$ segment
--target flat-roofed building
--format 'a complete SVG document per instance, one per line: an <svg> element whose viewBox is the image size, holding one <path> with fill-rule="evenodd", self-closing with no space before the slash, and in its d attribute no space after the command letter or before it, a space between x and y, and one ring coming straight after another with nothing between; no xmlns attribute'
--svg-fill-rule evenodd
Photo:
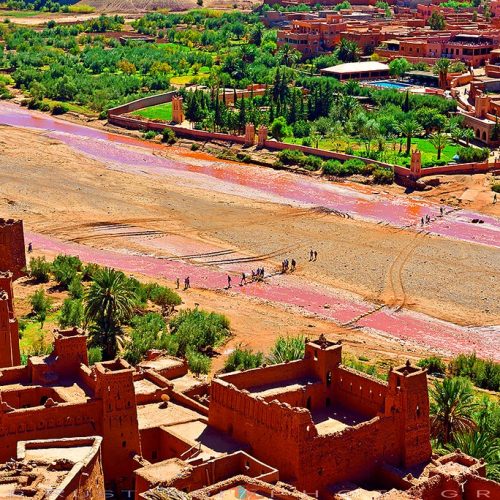
<svg viewBox="0 0 500 500"><path fill-rule="evenodd" d="M349 80L368 80L389 77L389 66L386 64L374 61L368 61L364 62L360 62L346 63L322 69L321 74L325 76L332 76L342 81Z"/></svg>

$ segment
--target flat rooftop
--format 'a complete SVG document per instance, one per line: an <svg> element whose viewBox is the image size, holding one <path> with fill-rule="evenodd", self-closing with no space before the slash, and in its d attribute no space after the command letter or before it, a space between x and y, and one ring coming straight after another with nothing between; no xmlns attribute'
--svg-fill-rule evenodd
<svg viewBox="0 0 500 500"><path fill-rule="evenodd" d="M170 401L166 407L161 403L154 403L138 406L137 410L139 426L139 430L186 422L190 422L204 417L204 416L192 410L177 404Z"/></svg>
<svg viewBox="0 0 500 500"><path fill-rule="evenodd" d="M388 71L390 67L386 64L374 61L367 61L365 62L357 62L341 64L334 66L325 68L320 71L322 72L340 74L358 73L376 71Z"/></svg>
<svg viewBox="0 0 500 500"><path fill-rule="evenodd" d="M363 422L370 420L371 418L358 412L346 408L341 405L335 404L332 406L311 412L312 419L319 435L329 434L341 431L346 428L351 427Z"/></svg>
<svg viewBox="0 0 500 500"><path fill-rule="evenodd" d="M313 376L309 376L307 377L290 379L288 380L280 380L269 384L252 386L247 388L250 393L256 396L267 398L272 396L296 391L300 389L304 388L308 385L322 382L317 377Z"/></svg>

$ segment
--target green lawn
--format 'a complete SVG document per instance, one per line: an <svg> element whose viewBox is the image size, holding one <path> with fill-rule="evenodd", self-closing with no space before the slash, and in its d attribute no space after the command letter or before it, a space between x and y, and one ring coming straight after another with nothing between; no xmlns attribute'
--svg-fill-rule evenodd
<svg viewBox="0 0 500 500"><path fill-rule="evenodd" d="M158 120L170 122L172 119L172 103L167 103L153 106L138 110L131 114L154 120Z"/></svg>
<svg viewBox="0 0 500 500"><path fill-rule="evenodd" d="M384 162L404 166L409 166L410 161L410 157L404 154L406 147L406 139L401 139L403 152L399 155L400 141L385 142L384 151L379 159ZM341 152L345 152L348 147L353 148L355 155L366 157L366 145L354 140L347 141L339 141L329 138L318 140L318 147L322 149ZM421 151L422 157L422 164L426 166L437 161L437 151L427 138L414 138L412 141L412 149L417 148ZM456 154L458 147L455 143L450 142L441 152L441 161L451 162ZM293 144L302 144L302 139L287 137L283 141ZM374 141L371 146L372 151L377 149L377 145ZM313 140L312 146L316 148L316 141Z"/></svg>
<svg viewBox="0 0 500 500"><path fill-rule="evenodd" d="M35 15L42 14L38 11L33 11L25 10L19 11L5 10L1 10L0 8L0 19L5 20L3 19L14 18L23 18L37 16Z"/></svg>
<svg viewBox="0 0 500 500"><path fill-rule="evenodd" d="M203 78L209 77L209 73L201 73L201 72L195 75L189 75L177 76L171 77L170 82L171 84L180 85L184 85L188 84L192 82L196 82Z"/></svg>

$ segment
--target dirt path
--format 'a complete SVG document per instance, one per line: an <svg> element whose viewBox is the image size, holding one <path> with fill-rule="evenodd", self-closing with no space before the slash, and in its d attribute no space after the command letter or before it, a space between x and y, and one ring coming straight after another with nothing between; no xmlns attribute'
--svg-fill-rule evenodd
<svg viewBox="0 0 500 500"><path fill-rule="evenodd" d="M455 212L433 221L428 230L448 226L476 231L465 235L481 238L485 244L477 244L426 234L416 225L408 229L394 226L421 211L438 208L421 201L410 202L391 195L377 195L369 187L358 190L281 172L216 161L207 156L190 153L182 163L178 159L182 151L155 146L148 151L140 147L143 142L121 136L117 145L112 134L64 123L63 130L42 132L9 127L0 127L0 209L3 216L23 217L37 249L80 253L84 258L170 281L189 274L199 290L190 293L210 294L214 309L227 300L237 305L231 315L238 318L240 308L249 314L248 322L255 332L250 305L256 301L281 319L282 333L293 331L293 317L332 318L346 335L371 341L390 335L399 339L405 351L407 340L450 352L475 350L485 356L498 354L499 293L498 280L500 259L497 242L498 220L490 216L481 227L466 222L467 214ZM238 286L240 273L263 266L270 276L263 285ZM59 122L43 115L22 113L9 116L39 130L51 120L59 129ZM283 258L296 258L299 267L294 275L273 275ZM387 215L392 225L377 224L370 210ZM311 246L319 251L318 261L311 263L307 258ZM224 292L227 273L233 275L233 289ZM280 330L269 331L263 318L259 323L270 339ZM341 203L350 203L349 218L337 208ZM0 107L0 123L7 112L3 103ZM234 343L246 335L240 329ZM18 144L29 144L29 148L20 149ZM384 209L371 206L380 202Z"/></svg>

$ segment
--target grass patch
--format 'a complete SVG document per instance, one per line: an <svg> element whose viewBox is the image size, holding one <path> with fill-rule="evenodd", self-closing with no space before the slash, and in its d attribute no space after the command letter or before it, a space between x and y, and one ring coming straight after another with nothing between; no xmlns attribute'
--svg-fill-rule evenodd
<svg viewBox="0 0 500 500"><path fill-rule="evenodd" d="M40 14L40 12L34 11L30 11L26 10L20 11L6 10L0 9L0 17L2 20L6 18L24 18L33 17L39 14Z"/></svg>
<svg viewBox="0 0 500 500"><path fill-rule="evenodd" d="M68 10L69 10L70 13L75 13L82 14L91 13L95 12L95 8L89 5L83 4L78 4L80 5L75 5L69 6Z"/></svg>
<svg viewBox="0 0 500 500"><path fill-rule="evenodd" d="M172 103L166 103L153 106L138 110L132 113L134 115L153 120L159 120L168 122L172 121Z"/></svg>

